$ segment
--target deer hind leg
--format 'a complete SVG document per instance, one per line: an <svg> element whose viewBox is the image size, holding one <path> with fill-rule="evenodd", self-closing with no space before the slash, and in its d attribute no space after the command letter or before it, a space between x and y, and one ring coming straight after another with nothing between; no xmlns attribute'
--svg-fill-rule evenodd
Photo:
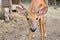
<svg viewBox="0 0 60 40"><path fill-rule="evenodd" d="M9 12L9 8L4 8L5 10L5 21L9 21L9 14L10 16Z"/></svg>
<svg viewBox="0 0 60 40"><path fill-rule="evenodd" d="M40 29L41 39L42 40L43 40L45 35L44 24L44 16L42 16L39 20L40 27L39 31Z"/></svg>

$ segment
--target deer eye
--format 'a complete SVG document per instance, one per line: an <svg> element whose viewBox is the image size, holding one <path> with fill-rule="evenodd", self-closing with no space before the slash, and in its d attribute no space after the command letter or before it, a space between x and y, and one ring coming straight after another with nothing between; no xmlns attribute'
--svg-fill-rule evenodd
<svg viewBox="0 0 60 40"><path fill-rule="evenodd" d="M35 19L38 20L38 18Z"/></svg>
<svg viewBox="0 0 60 40"><path fill-rule="evenodd" d="M29 20L29 18L26 19Z"/></svg>
<svg viewBox="0 0 60 40"><path fill-rule="evenodd" d="M40 11L36 12L39 13L39 12Z"/></svg>

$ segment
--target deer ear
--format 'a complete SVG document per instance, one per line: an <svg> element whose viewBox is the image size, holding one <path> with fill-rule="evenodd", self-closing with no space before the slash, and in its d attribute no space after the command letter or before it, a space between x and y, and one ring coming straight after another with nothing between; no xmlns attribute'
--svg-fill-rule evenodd
<svg viewBox="0 0 60 40"><path fill-rule="evenodd" d="M38 16L45 15L47 12L48 8L46 7L42 9L37 12L38 14Z"/></svg>
<svg viewBox="0 0 60 40"><path fill-rule="evenodd" d="M18 7L16 7L16 10L18 14L25 16L25 15L27 11L22 8Z"/></svg>

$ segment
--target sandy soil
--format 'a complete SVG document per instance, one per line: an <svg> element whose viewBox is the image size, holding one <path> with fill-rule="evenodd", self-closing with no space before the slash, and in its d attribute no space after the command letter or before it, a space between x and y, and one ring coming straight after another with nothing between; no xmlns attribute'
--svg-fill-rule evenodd
<svg viewBox="0 0 60 40"><path fill-rule="evenodd" d="M28 26L27 21L25 17L15 13L12 13L13 21L12 19L9 23L5 23L4 20L0 20L0 40L28 40L28 28L29 30ZM43 39L46 40L60 40L60 8L54 9L53 7L49 7L47 14L45 17L45 23L44 21L45 26L45 30L47 34L47 37ZM31 40L40 40L40 38L39 34L40 36L39 31L36 32L36 37L34 39L32 36ZM37 28L37 30L38 30L38 29Z"/></svg>

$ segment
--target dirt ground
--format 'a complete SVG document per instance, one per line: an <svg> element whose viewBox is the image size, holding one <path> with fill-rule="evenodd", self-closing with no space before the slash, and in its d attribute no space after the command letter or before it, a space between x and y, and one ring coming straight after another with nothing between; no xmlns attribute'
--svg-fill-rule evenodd
<svg viewBox="0 0 60 40"><path fill-rule="evenodd" d="M26 18L24 16L21 16L22 15L16 14L16 13L12 13L13 20L10 21L9 23L5 23L4 20L0 20L0 40L28 40L28 29L29 29L28 24ZM48 12L47 12L47 15L45 16L45 21L44 21L45 30L47 34L47 37L46 38L44 38L44 40L60 40L60 8L55 9L53 7L49 7ZM40 34L39 31L36 32L36 37L35 38L32 37L31 40L40 40ZM38 29L37 29L38 30Z"/></svg>

